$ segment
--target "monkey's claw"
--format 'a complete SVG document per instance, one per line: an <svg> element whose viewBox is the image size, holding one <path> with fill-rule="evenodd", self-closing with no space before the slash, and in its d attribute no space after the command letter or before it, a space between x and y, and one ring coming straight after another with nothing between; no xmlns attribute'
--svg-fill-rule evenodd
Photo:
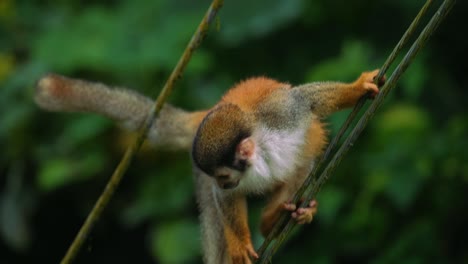
<svg viewBox="0 0 468 264"><path fill-rule="evenodd" d="M310 223L313 219L314 216L317 212L318 203L316 200L312 200L306 208L299 208L294 204L290 202L286 203L284 203L284 209L290 211L292 211L291 216L293 218L297 221L298 224L303 224Z"/></svg>

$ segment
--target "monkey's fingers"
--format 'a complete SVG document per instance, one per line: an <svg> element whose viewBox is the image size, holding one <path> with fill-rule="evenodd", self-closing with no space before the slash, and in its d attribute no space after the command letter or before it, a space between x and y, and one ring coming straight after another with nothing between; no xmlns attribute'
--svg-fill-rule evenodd
<svg viewBox="0 0 468 264"><path fill-rule="evenodd" d="M315 201L317 200L312 200L306 208L299 208L294 212L292 213L292 217L296 220L298 224L303 224L310 223L313 219L314 216L317 212L318 202Z"/></svg>
<svg viewBox="0 0 468 264"><path fill-rule="evenodd" d="M366 83L364 83L364 89L368 91L369 93L370 91L370 96L371 98L375 98L375 97L379 92L379 90L376 84L368 82Z"/></svg>
<svg viewBox="0 0 468 264"><path fill-rule="evenodd" d="M362 88L369 92L370 92L371 99L372 98L373 98L379 93L378 84L377 86L374 82L375 77L378 75L379 71L379 69L377 69L370 72L366 72L362 74L360 78L362 82Z"/></svg>
<svg viewBox="0 0 468 264"><path fill-rule="evenodd" d="M251 264L252 262L247 254L246 256L245 254L243 261L244 262L240 262L246 264ZM236 263L238 262L233 262Z"/></svg>
<svg viewBox="0 0 468 264"><path fill-rule="evenodd" d="M252 245L250 245L248 246L247 247L248 254L251 255L249 256L255 259L258 259L259 257L257 253L254 249Z"/></svg>
<svg viewBox="0 0 468 264"><path fill-rule="evenodd" d="M295 204L291 202L287 202L283 203L283 209L287 210L288 211L292 211L292 212L296 211L297 207L296 204Z"/></svg>
<svg viewBox="0 0 468 264"><path fill-rule="evenodd" d="M250 264L252 263L248 255L246 254L244 255L236 256L232 256L231 261L231 263L236 264Z"/></svg>
<svg viewBox="0 0 468 264"><path fill-rule="evenodd" d="M383 76L377 81L377 85L378 87L382 87L385 84L386 80L387 80L385 75ZM375 82L375 78L378 76L376 74L373 78L373 82Z"/></svg>
<svg viewBox="0 0 468 264"><path fill-rule="evenodd" d="M240 251L235 252L231 252L231 263L236 264L251 264L252 262L249 256L249 252L241 249L238 250Z"/></svg>

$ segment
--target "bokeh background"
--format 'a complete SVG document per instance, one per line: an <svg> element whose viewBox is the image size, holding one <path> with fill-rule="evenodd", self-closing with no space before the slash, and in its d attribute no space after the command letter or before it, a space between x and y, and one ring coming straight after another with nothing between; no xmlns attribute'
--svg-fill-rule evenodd
<svg viewBox="0 0 468 264"><path fill-rule="evenodd" d="M47 71L132 88L152 97L159 91L211 1L168 0L30 1L0 0L0 263L58 263L120 159L129 141L129 135L104 118L88 114L47 113L36 107L32 99L35 81ZM274 258L275 263L468 263L468 134L466 61L468 44L466 32L467 1L458 1L457 6L417 58L318 197L320 208L316 219L311 225L296 231L289 241ZM319 80L353 81L361 71L379 68L425 1L398 0L309 0L227 0L207 39L196 53L170 99L170 103L189 109L209 108L234 83L249 76L264 75L295 84ZM135 160L112 201L80 253L76 263L201 263L199 229L188 153L159 152L145 147ZM250 216L254 242L258 247L262 240L257 227L262 202L252 198ZM329 129L333 134L347 115L345 111L329 119Z"/></svg>

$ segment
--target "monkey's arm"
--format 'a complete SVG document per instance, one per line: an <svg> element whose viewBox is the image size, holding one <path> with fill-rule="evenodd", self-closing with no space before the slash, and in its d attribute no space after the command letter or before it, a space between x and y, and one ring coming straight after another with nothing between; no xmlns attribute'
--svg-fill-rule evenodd
<svg viewBox="0 0 468 264"><path fill-rule="evenodd" d="M378 93L378 87L373 82L374 77L378 74L378 69L371 72L364 72L354 83L326 82L319 82L302 85L292 89L293 94L297 100L306 100L306 102L311 109L313 113L320 117L324 117L332 113L351 106L355 105L359 98L368 92L371 92L372 97Z"/></svg>
<svg viewBox="0 0 468 264"><path fill-rule="evenodd" d="M96 113L107 117L117 121L121 125L127 129L134 131L138 129L145 120L153 104L151 99L130 90L118 88L112 88L104 84L69 78L62 76L53 74L49 74L40 79L37 84L35 98L36 103L42 108L50 111L73 112L85 112ZM153 125L148 133L148 139L155 146L170 150L189 150L197 128L206 113L205 111L196 112L190 113L166 104L161 111L158 119Z"/></svg>
<svg viewBox="0 0 468 264"><path fill-rule="evenodd" d="M222 212L224 229L224 233L226 241L227 250L232 261L232 263L251 263L250 257L259 258L253 247L251 240L250 229L249 231L247 216L248 216L246 199L245 196L229 196L222 199L219 208Z"/></svg>

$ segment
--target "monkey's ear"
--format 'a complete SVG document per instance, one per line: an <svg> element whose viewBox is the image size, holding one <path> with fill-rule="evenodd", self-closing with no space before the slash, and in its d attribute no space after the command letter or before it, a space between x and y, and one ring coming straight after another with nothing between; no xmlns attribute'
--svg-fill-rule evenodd
<svg viewBox="0 0 468 264"><path fill-rule="evenodd" d="M236 149L236 157L239 159L244 160L248 160L253 156L255 148L255 144L252 138L250 137L243 139L238 145Z"/></svg>

